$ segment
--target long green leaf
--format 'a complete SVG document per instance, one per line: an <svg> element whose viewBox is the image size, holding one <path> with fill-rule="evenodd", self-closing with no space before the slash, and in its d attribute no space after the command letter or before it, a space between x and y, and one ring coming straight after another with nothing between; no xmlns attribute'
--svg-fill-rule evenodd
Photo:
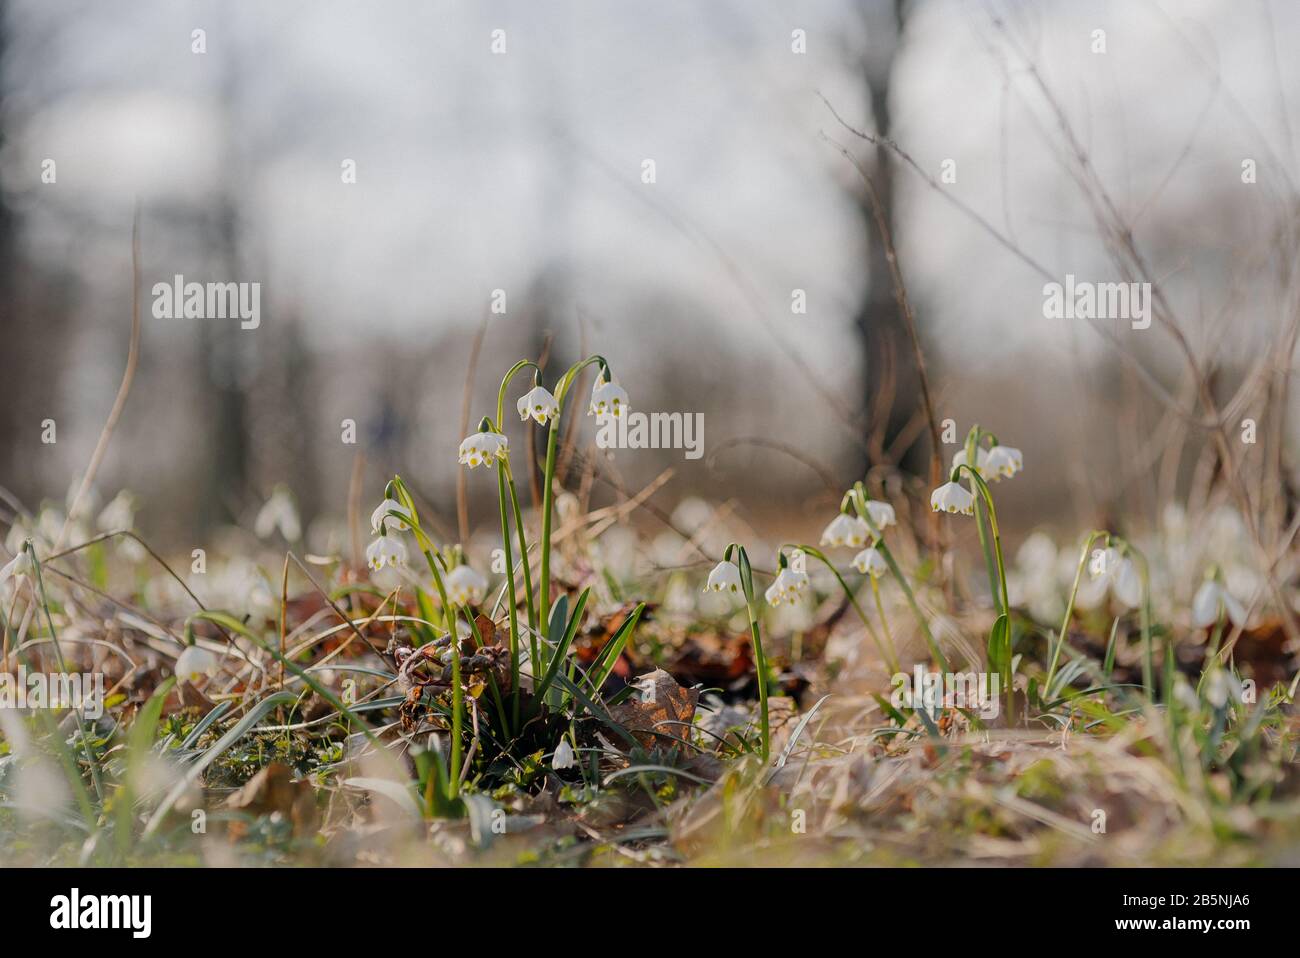
<svg viewBox="0 0 1300 958"><path fill-rule="evenodd" d="M556 684L567 691L579 703L597 719L619 736L629 745L634 747L638 744L635 738L621 725L612 718L605 709L600 706L565 675L559 673L556 677Z"/></svg>
<svg viewBox="0 0 1300 958"><path fill-rule="evenodd" d="M552 650L547 669L540 683L534 690L534 696L538 702L545 701L546 692L554 681L566 657L567 651L574 638L590 594L590 587L583 590L576 603L563 634ZM556 616L552 615L550 638L555 643ZM562 597L556 608L556 613L567 607L567 597Z"/></svg>
<svg viewBox="0 0 1300 958"><path fill-rule="evenodd" d="M587 671L587 678L593 691L598 693L615 667L619 656L626 645L645 608L645 602L637 605L602 649L595 660Z"/></svg>
<svg viewBox="0 0 1300 958"><path fill-rule="evenodd" d="M258 702L241 721L215 743L190 767L158 806L147 825L144 834L147 839L155 832L167 814L188 788L221 755L252 729L265 715L275 708L293 703L298 698L291 692L277 692Z"/></svg>

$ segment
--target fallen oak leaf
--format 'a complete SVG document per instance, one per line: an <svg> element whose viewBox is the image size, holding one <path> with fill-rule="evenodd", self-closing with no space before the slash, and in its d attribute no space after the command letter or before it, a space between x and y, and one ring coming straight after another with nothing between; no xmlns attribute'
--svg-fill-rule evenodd
<svg viewBox="0 0 1300 958"><path fill-rule="evenodd" d="M699 697L699 689L682 687L670 674L661 668L636 678L632 683L641 693L613 707L609 711L615 722L623 726L645 747L652 748L671 738L684 743L690 742L690 731Z"/></svg>

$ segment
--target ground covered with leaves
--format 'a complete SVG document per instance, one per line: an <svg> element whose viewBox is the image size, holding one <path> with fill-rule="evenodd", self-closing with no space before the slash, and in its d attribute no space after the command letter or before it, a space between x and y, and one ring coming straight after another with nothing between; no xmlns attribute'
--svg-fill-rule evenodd
<svg viewBox="0 0 1300 958"><path fill-rule="evenodd" d="M556 543L547 626L530 632L525 599L517 597L513 633L506 585L447 594L465 551L426 545L437 576L400 566L360 569L338 555L253 562L241 554L212 558L212 568L183 577L131 535L82 531L84 546L55 550L30 516L6 585L5 656L9 671L102 673L106 690L100 716L64 709L0 710L0 858L11 864L611 865L756 864L1296 864L1300 854L1294 667L1282 622L1258 611L1234 625L1224 598L1205 628L1174 584L1192 543L1228 560L1240 531L1220 512L1197 524L1180 513L1142 541L1153 587L1131 604L1104 568L1108 537L1060 548L1046 535L1031 536L1008 565L1008 613L933 576L922 542L899 528L888 533L913 595L827 561L790 600L772 604L702 587L712 560L726 554L727 511L693 500L670 517L696 533L645 533L632 509L616 515L566 500ZM999 675L998 629L1005 628L1012 691L963 703L944 692L928 703L899 701L899 675L943 675L930 641L949 667ZM415 502L399 487L396 511L417 525ZM787 566L743 572L775 581ZM802 557L827 555L810 545L779 554Z"/></svg>

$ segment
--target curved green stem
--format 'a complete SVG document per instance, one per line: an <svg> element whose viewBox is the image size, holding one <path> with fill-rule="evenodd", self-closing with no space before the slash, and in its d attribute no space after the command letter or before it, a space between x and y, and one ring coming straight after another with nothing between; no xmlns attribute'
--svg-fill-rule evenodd
<svg viewBox="0 0 1300 958"><path fill-rule="evenodd" d="M592 355L569 368L559 381L555 394L557 411L549 427L544 471L543 504L539 597L540 619L543 629L549 621L550 599L550 563L552 520L554 500L554 476L558 433L568 392L579 373L588 365L599 363L603 369L608 369L608 363L602 356Z"/></svg>
<svg viewBox="0 0 1300 958"><path fill-rule="evenodd" d="M901 671L894 641L888 623L880 593L878 581L875 576L868 575L872 590L874 601L894 664L892 671L896 674Z"/></svg>
<svg viewBox="0 0 1300 958"><path fill-rule="evenodd" d="M557 414L548 431L547 447L543 481L543 516L542 523L539 598L540 620L544 627L549 621L550 599L550 563L552 524L554 493L554 475L560 416Z"/></svg>
<svg viewBox="0 0 1300 958"><path fill-rule="evenodd" d="M37 591L54 647L60 670L66 677L69 673L52 616L44 584L43 569L31 539L26 539L22 548L26 550L31 564ZM81 709L85 706L85 702L74 704L71 708L86 759L93 788L102 809L105 795L98 761L90 742ZM93 818L88 817L88 824L94 826ZM80 774L75 779L80 783Z"/></svg>
<svg viewBox="0 0 1300 958"><path fill-rule="evenodd" d="M528 607L528 628L537 631L537 605L533 600L533 577L532 564L528 557L528 540L524 532L524 516L519 507L519 494L515 489L515 475L511 472L509 456L501 462L506 470L506 490L510 495L510 506L515 518L515 535L519 540L519 562L524 568L524 597Z"/></svg>
<svg viewBox="0 0 1300 958"><path fill-rule="evenodd" d="M758 683L760 722L760 755L765 766L770 756L770 728L768 698L768 681L769 677L766 656L762 645L760 629L753 588L752 568L747 553L743 547L736 544L728 545L726 552L728 559L734 547L738 554L738 566L745 596L755 660L755 667Z"/></svg>
<svg viewBox="0 0 1300 958"><path fill-rule="evenodd" d="M500 430L504 421L504 402L506 392L511 381L516 374L526 368L531 367L536 371L536 375L540 375L540 367L531 360L524 359L518 362L508 370L501 382L498 393L496 423Z"/></svg>
<svg viewBox="0 0 1300 958"><path fill-rule="evenodd" d="M977 532L989 582L990 592L996 612L1000 614L1007 610L1002 607L1002 600L999 593L996 569L989 545L989 526L983 501L977 499L975 511ZM964 448L967 464L977 464L981 437L986 435L977 423L969 431ZM976 491L972 482L971 492Z"/></svg>
<svg viewBox="0 0 1300 958"><path fill-rule="evenodd" d="M511 664L511 728L518 729L520 716L520 671L517 608L518 603L515 585L514 567L509 526L505 463L500 461L498 468L499 506L509 603L508 607L509 637ZM528 561L525 555L523 561Z"/></svg>
<svg viewBox="0 0 1300 958"><path fill-rule="evenodd" d="M411 523L411 530L415 534L430 570L443 607L445 624L449 631L452 654L452 738L449 768L449 797L453 799L457 796L459 788L462 750L464 692L461 680L459 645L456 625L458 618L457 607L450 602L438 564L433 552L433 543L417 523ZM412 510L412 519L416 518Z"/></svg>
<svg viewBox="0 0 1300 958"><path fill-rule="evenodd" d="M987 509L997 568L997 583L1001 596L1001 610L998 617L1005 632L1005 650L1002 661L999 665L1006 688L1008 722L1013 721L1014 707L1013 654L1009 618L1010 602L995 506L988 485L970 463L963 463L953 470L953 476L957 477L963 469L967 472L976 486ZM1000 622L995 622L995 633Z"/></svg>
<svg viewBox="0 0 1300 958"><path fill-rule="evenodd" d="M971 465L963 463L954 470L954 476L964 469L973 480L987 508L997 568L997 580L996 585L1001 594L1002 612L1009 612L1010 608L1004 561L996 512L990 489L985 481Z"/></svg>
<svg viewBox="0 0 1300 958"><path fill-rule="evenodd" d="M1083 546L1061 627L1055 643L1043 689L1045 695L1050 695L1052 683L1059 659L1060 654L1072 615L1083 572L1086 567L1094 542L1100 537L1107 536L1107 532L1094 530L1090 533Z"/></svg>
<svg viewBox="0 0 1300 958"><path fill-rule="evenodd" d="M911 587L889 548L883 539L883 534L866 509L866 494L864 485L860 481L855 484L850 497L856 511L868 525L873 535L878 541L879 549L893 576L898 583L920 627L931 655L945 673L949 670L948 661L935 640L925 616L921 610Z"/></svg>
<svg viewBox="0 0 1300 958"><path fill-rule="evenodd" d="M799 550L821 561L831 572L855 610L881 655L882 659L890 668L891 674L900 672L896 655L890 656L853 592L835 565L819 550L807 545L788 543L781 546L782 550L788 547Z"/></svg>
<svg viewBox="0 0 1300 958"><path fill-rule="evenodd" d="M1154 676L1154 656L1151 632L1150 581L1149 565L1144 554L1126 540L1121 539L1122 549L1137 558L1143 594L1140 617L1143 646L1143 676L1144 688L1150 700L1155 701ZM1171 668L1166 668L1165 682L1166 690L1166 702L1171 698L1173 677ZM1173 648L1168 637L1165 639L1167 652ZM1172 659L1172 655L1166 655L1167 659Z"/></svg>

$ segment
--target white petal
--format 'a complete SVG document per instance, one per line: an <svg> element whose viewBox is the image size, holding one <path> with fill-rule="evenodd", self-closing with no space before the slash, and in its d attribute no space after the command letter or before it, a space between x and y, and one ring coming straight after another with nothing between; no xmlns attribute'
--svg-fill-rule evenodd
<svg viewBox="0 0 1300 958"><path fill-rule="evenodd" d="M875 500L871 500L866 503L866 510L877 527L882 530L888 526L896 524L896 514L893 506L888 503Z"/></svg>
<svg viewBox="0 0 1300 958"><path fill-rule="evenodd" d="M1123 604L1131 608L1137 608L1142 602L1142 587L1141 580L1134 562L1128 559L1121 559L1112 587L1113 594Z"/></svg>
<svg viewBox="0 0 1300 958"><path fill-rule="evenodd" d="M1210 628L1218 621L1220 602L1220 587L1214 580L1206 580L1198 589L1193 599L1192 606L1192 621L1195 628Z"/></svg>
<svg viewBox="0 0 1300 958"><path fill-rule="evenodd" d="M1224 589L1222 597L1229 619L1234 625L1244 629L1248 620L1248 613L1243 604Z"/></svg>
<svg viewBox="0 0 1300 958"><path fill-rule="evenodd" d="M558 770L571 768L576 765L575 754L566 737L562 738L559 744L554 751L552 762L552 768Z"/></svg>

